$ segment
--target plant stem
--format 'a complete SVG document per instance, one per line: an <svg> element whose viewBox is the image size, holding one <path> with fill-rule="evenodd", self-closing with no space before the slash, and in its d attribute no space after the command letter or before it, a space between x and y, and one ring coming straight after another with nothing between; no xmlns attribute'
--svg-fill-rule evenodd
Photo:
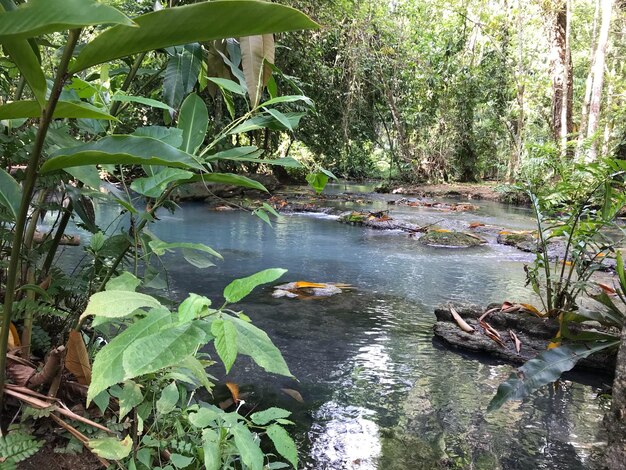
<svg viewBox="0 0 626 470"><path fill-rule="evenodd" d="M3 407L6 364L6 356L11 318L19 267L19 261L21 256L22 242L26 225L30 203L34 191L39 163L42 154L46 136L50 124L66 78L69 63L82 29L75 29L70 31L57 72L49 100L42 112L36 138L32 152L29 159L22 191L22 197L18 217L16 221L7 279L2 322L2 328L0 332L0 411Z"/></svg>
<svg viewBox="0 0 626 470"><path fill-rule="evenodd" d="M137 73L145 56L148 53L144 52L138 55L135 60L120 89L121 91L126 92L129 88ZM122 103L121 101L115 101L111 107L110 111L110 115L116 116Z"/></svg>

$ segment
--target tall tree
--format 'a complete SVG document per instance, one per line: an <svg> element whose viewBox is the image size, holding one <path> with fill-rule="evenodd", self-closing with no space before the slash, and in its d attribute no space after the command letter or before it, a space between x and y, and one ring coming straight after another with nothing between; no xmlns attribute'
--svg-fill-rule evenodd
<svg viewBox="0 0 626 470"><path fill-rule="evenodd" d="M612 12L613 0L602 0L602 19L598 43L594 60L593 71L593 82L588 120L587 137L592 138L598 129L599 123L600 113L606 56L607 49L609 41L609 34ZM596 139L594 139L586 156L586 161L590 162L595 160L597 156L597 146Z"/></svg>

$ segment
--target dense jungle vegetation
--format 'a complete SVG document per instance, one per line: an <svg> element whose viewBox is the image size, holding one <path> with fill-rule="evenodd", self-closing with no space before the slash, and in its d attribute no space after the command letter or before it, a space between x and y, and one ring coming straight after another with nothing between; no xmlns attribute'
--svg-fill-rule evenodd
<svg viewBox="0 0 626 470"><path fill-rule="evenodd" d="M230 371L241 354L269 373L292 378L290 368L271 338L235 306L258 286L276 282L286 271L274 266L229 283L218 302L186 291L183 300L170 298L164 257L177 252L195 269L207 269L223 256L207 244L159 239L150 228L160 223L157 211L176 211L176 192L187 185L226 185L267 192L258 175L273 175L283 183L306 183L319 194L332 179L375 179L387 186L428 183L492 183L499 192L528 193L538 224L536 261L527 271L528 282L542 304L536 316L558 319L560 330L548 351L502 385L490 408L525 396L571 369L576 361L602 349L619 349L626 278L616 242L603 236L607 229L622 230L615 222L625 206L623 174L626 170L626 3L612 0L298 1L217 0L208 2L135 0L0 0L0 297L2 301L0 336L0 468L12 468L44 447L43 435L55 435L63 452L93 451L93 468L298 468L298 449L290 434L290 412L277 406L244 414L237 385L228 382L232 403L222 407L206 402L217 382L210 369ZM605 259L617 260L615 290L597 299L609 313L578 309L576 300ZM79 259L64 258L61 246L79 243L65 232L73 225L90 234ZM596 321L609 330L577 337L569 332L568 325ZM109 227L96 218L95 204L114 205L119 216ZM555 236L568 240L563 258L553 261L548 254L548 241ZM249 210L270 226L277 208L264 201ZM618 382L616 407L624 407L626 386ZM624 373L625 357L619 357L618 380Z"/></svg>

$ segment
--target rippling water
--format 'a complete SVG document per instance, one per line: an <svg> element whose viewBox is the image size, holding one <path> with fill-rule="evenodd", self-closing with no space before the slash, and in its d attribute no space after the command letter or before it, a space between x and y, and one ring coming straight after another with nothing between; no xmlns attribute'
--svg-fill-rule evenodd
<svg viewBox="0 0 626 470"><path fill-rule="evenodd" d="M239 358L230 376L262 406L278 405L291 409L299 430L297 437L305 469L431 469L438 468L515 469L588 469L590 456L604 439L601 428L602 410L596 398L599 383L584 384L586 377L565 381L556 389L545 389L524 402L510 405L488 416L484 412L499 383L509 375L511 367L447 349L432 338L433 308L451 299L478 303L533 300L524 286L523 263L531 261L528 254L490 242L487 246L458 250L424 247L404 234L381 232L340 224L331 218L297 215L282 217L272 228L245 212L211 212L203 204L186 204L173 215L162 214L153 231L165 241L205 242L226 257L215 269L199 270L172 256L167 263L173 295L182 298L190 291L218 299L228 281L271 267L288 268L284 281L342 282L354 285L357 290L326 299L310 300L272 299L270 287L258 289L240 306L260 328L265 329L281 350L297 381L263 373L246 358ZM439 222L442 227L463 228L474 221L514 228L532 228L529 210L480 201L478 213L449 214L426 209L394 208L393 215L421 224ZM306 403L300 404L279 391L284 387L299 390ZM384 199L372 207L386 208Z"/></svg>

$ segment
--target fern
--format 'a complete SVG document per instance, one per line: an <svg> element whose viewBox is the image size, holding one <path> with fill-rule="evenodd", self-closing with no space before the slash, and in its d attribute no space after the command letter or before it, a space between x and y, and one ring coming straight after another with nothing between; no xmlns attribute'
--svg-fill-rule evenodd
<svg viewBox="0 0 626 470"><path fill-rule="evenodd" d="M0 437L0 461L2 465L2 468L11 468L11 464L15 464L24 460L34 455L42 447L43 442L35 439L32 435L17 431L13 431L2 437ZM8 466L4 467L6 463Z"/></svg>

